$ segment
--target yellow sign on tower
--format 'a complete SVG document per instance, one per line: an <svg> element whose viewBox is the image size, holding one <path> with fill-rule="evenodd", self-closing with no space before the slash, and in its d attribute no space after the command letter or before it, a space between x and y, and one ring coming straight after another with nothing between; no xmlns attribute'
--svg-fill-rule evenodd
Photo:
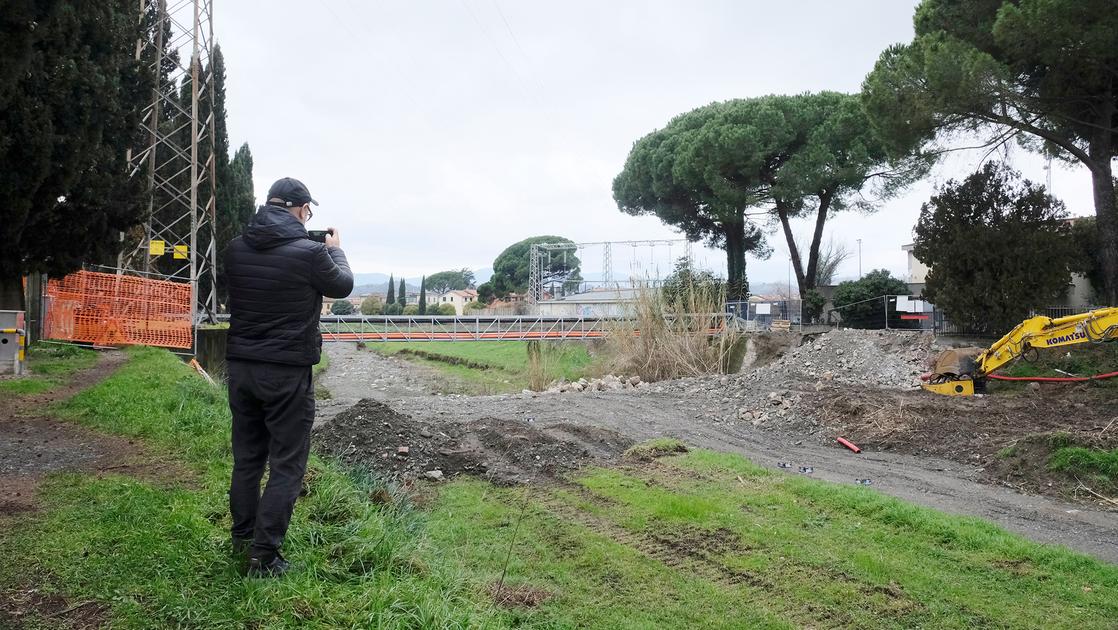
<svg viewBox="0 0 1118 630"><path fill-rule="evenodd" d="M153 240L149 242L149 256L160 256L164 255L165 251L165 242L161 240Z"/></svg>
<svg viewBox="0 0 1118 630"><path fill-rule="evenodd" d="M180 259L184 260L188 258L189 245L174 245L174 259Z"/></svg>

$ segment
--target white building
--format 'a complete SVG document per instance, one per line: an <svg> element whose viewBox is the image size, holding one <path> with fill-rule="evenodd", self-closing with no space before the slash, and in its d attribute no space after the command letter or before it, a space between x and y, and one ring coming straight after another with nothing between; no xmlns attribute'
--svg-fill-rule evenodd
<svg viewBox="0 0 1118 630"><path fill-rule="evenodd" d="M441 294L437 294L429 298L428 305L429 310L433 305L437 307L443 304L449 304L453 306L457 315L462 317L467 304L477 301L477 291L472 289L466 289L462 290L454 290Z"/></svg>

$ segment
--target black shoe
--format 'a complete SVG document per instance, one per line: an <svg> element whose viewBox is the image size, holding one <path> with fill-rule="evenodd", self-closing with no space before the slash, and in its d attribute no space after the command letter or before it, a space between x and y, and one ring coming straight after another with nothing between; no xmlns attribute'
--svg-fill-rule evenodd
<svg viewBox="0 0 1118 630"><path fill-rule="evenodd" d="M232 543L232 550L234 555L246 555L249 551L253 542L253 538L244 538L234 537L231 539Z"/></svg>
<svg viewBox="0 0 1118 630"><path fill-rule="evenodd" d="M247 573L248 577L260 578L269 577L280 577L290 569L290 565L278 552L270 558L264 558L254 557L250 558Z"/></svg>

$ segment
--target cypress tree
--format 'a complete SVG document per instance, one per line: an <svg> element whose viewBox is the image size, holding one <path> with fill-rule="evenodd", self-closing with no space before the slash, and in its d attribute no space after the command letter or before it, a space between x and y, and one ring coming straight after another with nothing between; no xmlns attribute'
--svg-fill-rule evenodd
<svg viewBox="0 0 1118 630"><path fill-rule="evenodd" d="M71 0L44 0L35 2L6 3L0 15L0 33L5 49L0 71L0 155L0 205L4 215L0 225L0 309L23 310L22 275L33 271L61 275L79 268L83 262L108 262L120 248L118 234L141 221L146 208L142 201L145 177L129 177L125 151L137 140L141 111L150 100L153 77L146 65L134 59L135 43L145 25L137 22L135 1L75 2Z"/></svg>
<svg viewBox="0 0 1118 630"><path fill-rule="evenodd" d="M215 45L211 62L206 72L212 75L215 164L215 231L216 235L218 300L222 304L227 303L228 297L224 274L224 251L232 239L240 235L255 211L255 205L252 175L252 158L248 143L243 144L230 159L226 114L226 76L223 57L220 46ZM202 99L204 119L209 107L209 99Z"/></svg>
<svg viewBox="0 0 1118 630"><path fill-rule="evenodd" d="M395 295L395 287L394 278L391 274L388 283L387 293L385 301L386 305L391 305L396 303Z"/></svg>
<svg viewBox="0 0 1118 630"><path fill-rule="evenodd" d="M425 287L426 280L424 275L421 279L421 284L420 288L418 306L420 315L425 315L426 313L427 302L426 297L426 285Z"/></svg>
<svg viewBox="0 0 1118 630"><path fill-rule="evenodd" d="M398 301L401 307L406 306L407 302L406 295L406 290L405 279L401 278L399 282Z"/></svg>

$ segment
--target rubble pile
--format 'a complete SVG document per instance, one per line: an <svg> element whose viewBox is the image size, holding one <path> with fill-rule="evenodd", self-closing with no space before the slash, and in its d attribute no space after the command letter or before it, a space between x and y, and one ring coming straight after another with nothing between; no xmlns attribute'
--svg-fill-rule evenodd
<svg viewBox="0 0 1118 630"><path fill-rule="evenodd" d="M919 385L921 374L927 370L927 362L939 351L931 334L896 331L834 330L789 349L777 359L765 365L733 375L696 377L646 385L651 392L677 395L681 400L700 405L707 415L721 416L720 421L764 427L794 428L811 434L826 433L827 414L818 404L820 392L842 392L854 384L859 391L877 388L888 390L907 390Z"/></svg>
<svg viewBox="0 0 1118 630"><path fill-rule="evenodd" d="M758 382L780 381L791 375L823 382L833 382L903 389L920 385L920 374L927 371L928 362L938 351L932 334L896 331L843 329L831 331L790 350L779 359L746 375L748 380Z"/></svg>
<svg viewBox="0 0 1118 630"><path fill-rule="evenodd" d="M545 391L545 393L577 393L615 391L647 387L638 375L629 377L612 375L607 375L601 378L591 379L582 378L577 381L569 382L562 380L552 382Z"/></svg>

